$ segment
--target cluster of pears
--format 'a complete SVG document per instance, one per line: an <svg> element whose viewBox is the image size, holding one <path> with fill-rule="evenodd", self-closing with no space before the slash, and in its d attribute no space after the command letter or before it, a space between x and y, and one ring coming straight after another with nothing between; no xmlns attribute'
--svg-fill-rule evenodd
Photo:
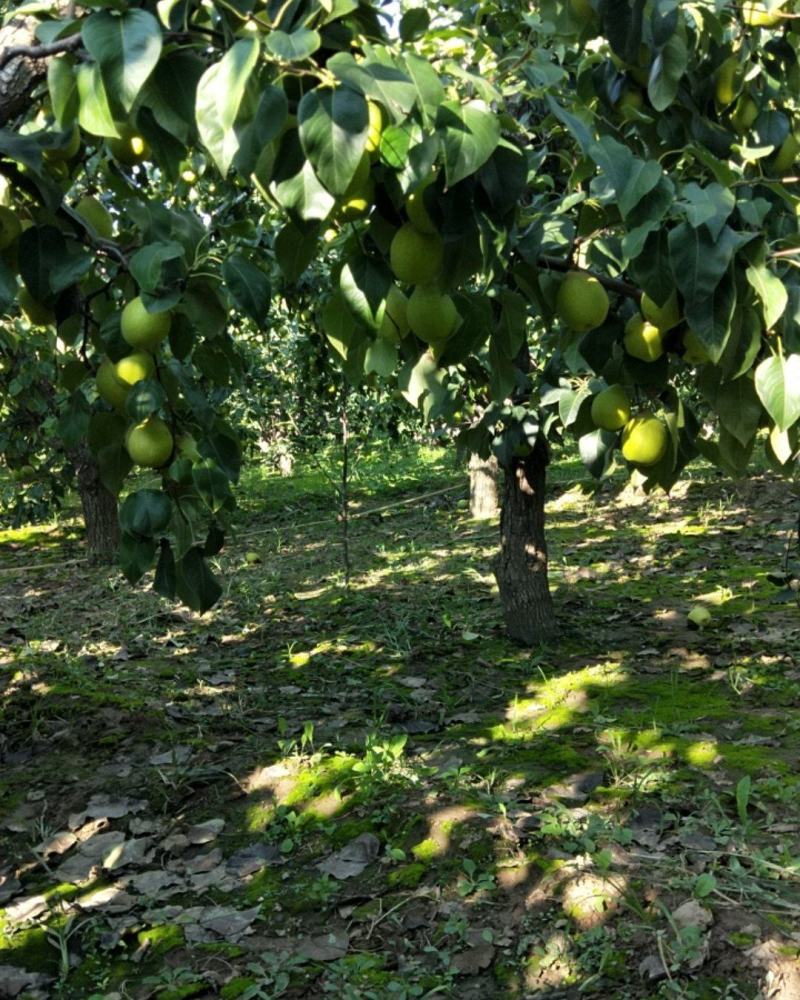
<svg viewBox="0 0 800 1000"><path fill-rule="evenodd" d="M405 207L407 221L397 230L391 242L389 254L391 269L397 281L415 287L406 302L405 319L408 328L421 340L430 345L435 354L440 354L446 343L459 326L461 319L452 298L441 289L438 283L443 265L444 245L435 222L431 217L424 200L425 192L436 181L433 172L406 198ZM387 298L387 314L391 304Z"/></svg>
<svg viewBox="0 0 800 1000"><path fill-rule="evenodd" d="M171 325L170 312L151 313L147 311L141 297L135 297L124 307L121 317L121 335L133 351L115 363L107 358L99 365L95 381L98 395L119 413L124 415L127 398L134 384L155 377L156 367L153 353L167 336ZM173 452L174 444L172 433L163 419L154 414L128 428L125 438L125 446L132 461L137 465L148 468L160 468L167 464Z"/></svg>
<svg viewBox="0 0 800 1000"><path fill-rule="evenodd" d="M651 466L660 461L667 449L669 438L668 431L664 422L652 413L645 410L632 417L630 400L624 388L617 384L603 390L594 396L591 407L591 418L596 427L612 432L621 431L621 448L623 456L627 461L640 466Z"/></svg>

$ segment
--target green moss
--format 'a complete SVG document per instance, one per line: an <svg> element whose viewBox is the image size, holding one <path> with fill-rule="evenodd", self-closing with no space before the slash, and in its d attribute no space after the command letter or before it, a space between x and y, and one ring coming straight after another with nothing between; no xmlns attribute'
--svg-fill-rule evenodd
<svg viewBox="0 0 800 1000"><path fill-rule="evenodd" d="M755 944L757 939L752 935L740 932L733 932L727 936L729 941L734 947L744 950L751 948Z"/></svg>
<svg viewBox="0 0 800 1000"><path fill-rule="evenodd" d="M351 818L338 823L330 836L331 843L336 847L343 846L362 834L369 832L373 832L374 826L373 822L367 818L359 819Z"/></svg>
<svg viewBox="0 0 800 1000"><path fill-rule="evenodd" d="M138 945L147 945L151 954L165 954L184 944L184 934L183 929L175 925L165 924L145 929L137 934Z"/></svg>
<svg viewBox="0 0 800 1000"><path fill-rule="evenodd" d="M194 950L205 953L219 955L229 958L237 958L247 954L246 950L240 946L224 942L205 942L194 945Z"/></svg>
<svg viewBox="0 0 800 1000"><path fill-rule="evenodd" d="M256 980L249 977L236 977L223 987L220 995L223 1000L235 1000L250 987L256 985Z"/></svg>
<svg viewBox="0 0 800 1000"><path fill-rule="evenodd" d="M202 979L196 982L169 988L161 991L157 995L157 1000L187 1000L207 991L207 984Z"/></svg>
<svg viewBox="0 0 800 1000"><path fill-rule="evenodd" d="M413 888L420 882L424 875L426 870L426 866L420 862L403 866L389 873L387 880L390 887L397 888Z"/></svg>
<svg viewBox="0 0 800 1000"><path fill-rule="evenodd" d="M411 848L412 853L418 862L432 863L437 858L442 856L445 852L444 846L432 838L426 838Z"/></svg>
<svg viewBox="0 0 800 1000"><path fill-rule="evenodd" d="M49 942L46 927L35 927L23 929L8 935L0 925L0 964L7 964L21 967L30 972L42 972L51 974L57 971L58 963L56 948Z"/></svg>
<svg viewBox="0 0 800 1000"><path fill-rule="evenodd" d="M281 878L275 870L269 868L265 868L253 875L244 890L244 897L249 904L264 899L269 899L281 890L282 884Z"/></svg>

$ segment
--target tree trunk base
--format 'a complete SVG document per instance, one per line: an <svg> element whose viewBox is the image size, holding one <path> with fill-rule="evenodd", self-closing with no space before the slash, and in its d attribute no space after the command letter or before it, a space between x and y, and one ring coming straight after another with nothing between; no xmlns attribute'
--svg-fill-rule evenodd
<svg viewBox="0 0 800 1000"><path fill-rule="evenodd" d="M470 516L477 520L488 520L497 516L500 510L498 496L498 481L499 473L497 460L493 455L486 459L481 458L478 454L471 454L469 464L470 496Z"/></svg>
<svg viewBox="0 0 800 1000"><path fill-rule="evenodd" d="M76 469L77 487L82 507L86 534L87 561L93 565L109 565L115 562L119 540L119 527L116 497L105 487L100 478L98 467L86 444L69 450L69 457Z"/></svg>
<svg viewBox="0 0 800 1000"><path fill-rule="evenodd" d="M510 468L505 470L500 528L501 543L495 569L507 632L511 639L525 645L534 645L555 638L559 632L548 582L548 559L545 535L545 502L546 468L549 458L545 442L538 442L529 456L514 460Z"/></svg>

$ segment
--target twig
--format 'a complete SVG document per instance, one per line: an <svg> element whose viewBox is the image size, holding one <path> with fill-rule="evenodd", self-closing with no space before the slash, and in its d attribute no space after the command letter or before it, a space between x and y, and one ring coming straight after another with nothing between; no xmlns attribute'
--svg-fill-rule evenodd
<svg viewBox="0 0 800 1000"><path fill-rule="evenodd" d="M663 938L661 933L656 933L656 942L661 962L668 980L674 987L674 980L670 972L664 951Z"/></svg>
<svg viewBox="0 0 800 1000"><path fill-rule="evenodd" d="M380 915L372 921L370 928L366 936L366 940L370 939L373 933L379 924L393 913L412 900L420 898L425 898L430 896L430 890L413 893L396 904L384 913Z"/></svg>
<svg viewBox="0 0 800 1000"><path fill-rule="evenodd" d="M634 285L626 281L609 277L585 268L578 268L568 260L544 255L538 258L539 265L552 270L561 272L578 271L596 278L605 288L616 293L640 301L643 292Z"/></svg>
<svg viewBox="0 0 800 1000"><path fill-rule="evenodd" d="M49 43L37 45L22 45L9 47L0 52L0 69L4 68L12 60L19 57L24 57L36 60L49 56L69 52L80 47L82 40L81 34L77 33L66 38Z"/></svg>

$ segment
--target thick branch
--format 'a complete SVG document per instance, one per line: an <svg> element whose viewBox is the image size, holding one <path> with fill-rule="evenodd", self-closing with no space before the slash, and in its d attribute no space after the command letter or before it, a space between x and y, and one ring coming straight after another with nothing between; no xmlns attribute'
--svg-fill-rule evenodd
<svg viewBox="0 0 800 1000"><path fill-rule="evenodd" d="M15 58L22 57L36 60L74 50L80 46L82 39L79 32L66 38L51 43L35 45L31 44L11 46L0 51L0 70Z"/></svg>
<svg viewBox="0 0 800 1000"><path fill-rule="evenodd" d="M642 290L623 280L609 277L584 268L577 267L568 260L547 256L540 256L537 263L542 267L561 272L579 271L595 278L608 290L633 299L637 301L641 300Z"/></svg>

